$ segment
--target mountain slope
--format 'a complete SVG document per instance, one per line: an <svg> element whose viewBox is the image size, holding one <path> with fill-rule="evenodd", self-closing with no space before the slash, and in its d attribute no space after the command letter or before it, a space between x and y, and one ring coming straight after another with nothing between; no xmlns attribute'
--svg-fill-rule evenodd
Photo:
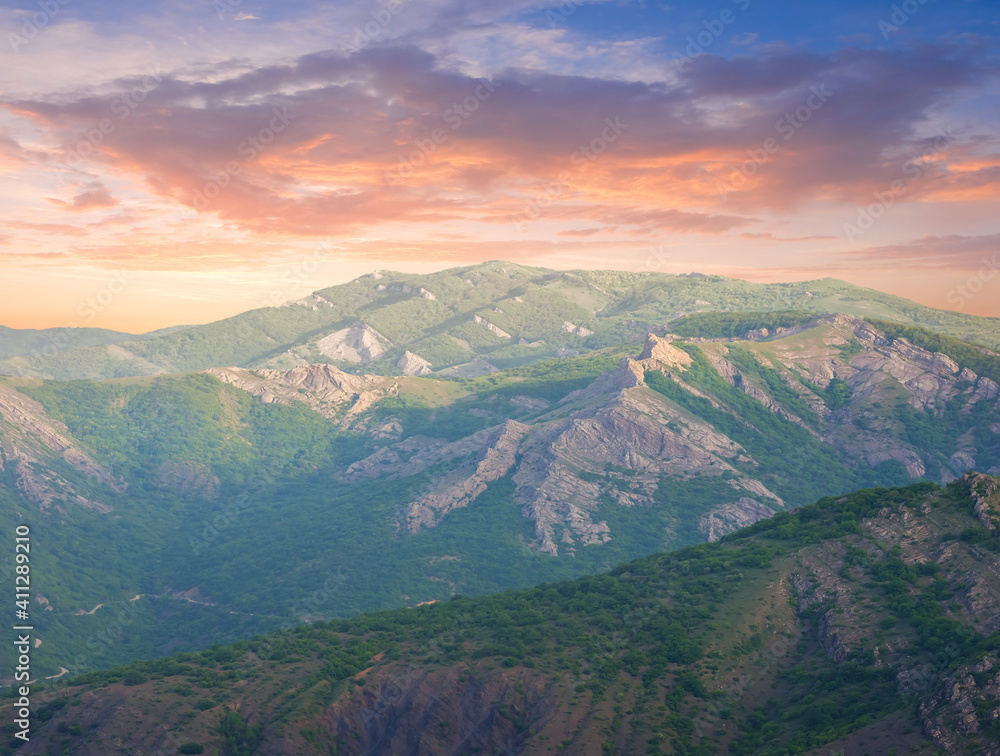
<svg viewBox="0 0 1000 756"><path fill-rule="evenodd" d="M787 284L757 284L716 276L600 271L554 271L498 261L425 275L378 272L282 306L254 310L224 320L150 338L124 340L58 353L0 359L0 373L69 379L98 379L200 370L228 365L287 369L301 364L326 362L355 371L393 375L423 368L472 375L619 344L662 328L683 315L701 311L778 311L797 309L811 313L838 312L930 327L941 333L1000 347L1000 318L981 318L928 308L900 298L831 279Z"/></svg>
<svg viewBox="0 0 1000 756"><path fill-rule="evenodd" d="M37 695L42 705L33 737L18 753L98 754L145 751L280 754L595 754L718 754L772 756L796 754L973 752L987 756L1000 755L1000 480L975 473L940 489L927 482L900 489L865 490L777 516L719 541L621 565L610 573L536 588L313 625L212 650L95 673Z"/></svg>
<svg viewBox="0 0 1000 756"><path fill-rule="evenodd" d="M284 370L225 368L194 374L94 383L9 379L0 385L0 493L4 525L28 522L43 544L39 648L35 658L45 676L205 646L304 621L491 592L603 571L624 560L721 536L784 509L864 486L900 484L922 477L948 481L971 469L1000 470L998 386L987 377L848 316L824 316L762 340L674 340L649 334L643 350L610 349L466 379L350 375L326 364ZM343 580L337 592L311 599L332 576ZM96 650L86 648L94 634L104 638Z"/></svg>

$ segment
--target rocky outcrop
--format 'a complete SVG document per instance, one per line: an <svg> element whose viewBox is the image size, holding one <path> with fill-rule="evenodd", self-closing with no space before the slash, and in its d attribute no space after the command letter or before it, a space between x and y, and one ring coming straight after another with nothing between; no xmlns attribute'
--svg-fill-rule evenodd
<svg viewBox="0 0 1000 756"><path fill-rule="evenodd" d="M973 741L979 744L976 753L985 756L1000 756L1000 742L984 733L987 728L995 731L996 724L1000 718L1000 665L995 651L985 655L976 663L964 666L943 677L937 694L921 703L919 711L927 736L940 748L949 753L957 753L963 750L962 744Z"/></svg>
<svg viewBox="0 0 1000 756"><path fill-rule="evenodd" d="M682 370L693 363L693 359L688 353L672 344L670 340L651 333L647 335L643 350L638 359L640 363L651 360L655 363L653 367L677 368Z"/></svg>
<svg viewBox="0 0 1000 756"><path fill-rule="evenodd" d="M593 331L582 326L578 326L568 321L564 321L561 329L563 332L576 334L582 337L593 335Z"/></svg>
<svg viewBox="0 0 1000 756"><path fill-rule="evenodd" d="M538 397L531 397L523 395L516 395L508 400L511 405L520 409L534 412L543 410L552 405L548 400Z"/></svg>
<svg viewBox="0 0 1000 756"><path fill-rule="evenodd" d="M624 358L617 369L601 375L586 389L572 393L554 409L525 424L508 422L452 443L413 437L384 448L352 465L339 479L347 483L380 477L410 477L442 464L453 469L401 508L400 521L406 533L434 526L452 509L467 505L485 490L488 483L510 473L516 486L514 496L534 525L538 548L547 554L572 553L578 546L605 543L614 536L599 514L602 501L609 497L619 506L651 506L662 475L682 476L730 474L734 502L728 511L717 511L710 527L719 533L743 519L749 522L771 514L785 504L762 483L737 472L732 463L754 464L738 444L646 387L643 376L646 369L681 370L692 362L688 353L651 334L640 359ZM607 471L613 467L631 470L627 486L618 485ZM540 411L547 403L532 399L531 406Z"/></svg>
<svg viewBox="0 0 1000 756"><path fill-rule="evenodd" d="M761 404L773 413L789 421L805 427L804 421L797 415L785 408L766 391L757 385L724 357L713 350L706 350L705 355L711 365L727 383ZM724 346L722 351L728 351Z"/></svg>
<svg viewBox="0 0 1000 756"><path fill-rule="evenodd" d="M474 315L473 322L485 326L488 331L501 338L510 339L512 335L478 315Z"/></svg>
<svg viewBox="0 0 1000 756"><path fill-rule="evenodd" d="M434 294L422 287L411 287L410 285L401 283L397 283L388 285L380 284L375 287L377 291L399 292L409 294L414 294L426 300L436 300L437 298Z"/></svg>
<svg viewBox="0 0 1000 756"><path fill-rule="evenodd" d="M409 504L403 511L400 524L408 533L413 534L424 528L436 525L448 512L467 505L486 490L488 483L496 480L507 474L515 464L519 443L528 430L528 426L509 419L502 425L484 434L484 447L468 462L437 481L430 490Z"/></svg>
<svg viewBox="0 0 1000 756"><path fill-rule="evenodd" d="M716 541L724 535L762 520L772 517L775 513L774 509L750 497L742 497L735 501L715 507L699 519L699 530L710 543Z"/></svg>
<svg viewBox="0 0 1000 756"><path fill-rule="evenodd" d="M569 403L578 402L619 392L627 389L645 385L644 373L648 369L657 370L670 377L673 371L681 372L692 363L692 358L687 353L671 344L668 340L651 333L647 335L643 350L637 358L629 357L622 358L616 370L607 372L600 376L588 387L572 392L562 399L560 403Z"/></svg>
<svg viewBox="0 0 1000 756"><path fill-rule="evenodd" d="M396 384L390 379L377 376L359 376L346 373L331 365L305 365L285 371L269 369L252 370L234 367L209 369L207 373L226 383L241 389L258 398L261 403L289 404L301 401L325 417L339 421L346 426L360 413L371 407L377 400L397 390Z"/></svg>
<svg viewBox="0 0 1000 756"><path fill-rule="evenodd" d="M348 328L340 329L317 341L315 345L320 353L332 359L362 364L370 363L382 356L387 348L388 340L368 325L359 323Z"/></svg>
<svg viewBox="0 0 1000 756"><path fill-rule="evenodd" d="M965 474L962 480L970 486L970 495L974 503L974 512L977 518L984 527L990 530L996 530L1000 522L1000 496L995 495L1000 485L1000 481L994 477L977 473Z"/></svg>
<svg viewBox="0 0 1000 756"><path fill-rule="evenodd" d="M397 362L397 368L402 371L405 375L416 376L420 376L427 375L433 372L431 369L431 363L417 355L409 351L405 351L403 355Z"/></svg>

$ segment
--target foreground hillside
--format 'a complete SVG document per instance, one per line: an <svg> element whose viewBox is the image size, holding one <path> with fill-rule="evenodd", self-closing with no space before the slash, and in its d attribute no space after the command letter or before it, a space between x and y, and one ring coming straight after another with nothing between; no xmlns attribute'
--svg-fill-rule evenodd
<svg viewBox="0 0 1000 756"><path fill-rule="evenodd" d="M230 646L90 674L37 696L36 731L18 754L212 753L227 754L703 754L1000 754L1000 480L972 473L942 489L930 483L830 497L794 513L783 513L719 541L621 565L607 574L476 599L455 598L448 602L308 626Z"/></svg>
<svg viewBox="0 0 1000 756"><path fill-rule="evenodd" d="M0 519L7 528L27 522L35 535L35 666L43 678L230 642L281 626L561 580L606 570L623 561L707 540L826 495L926 478L947 483L970 469L1000 472L1000 360L961 342L935 342L929 333L836 314L740 339L645 335L645 342L468 379L347 374L330 365L308 365L288 370L225 368L194 374L100 382L9 379L0 383ZM747 316L711 317L696 327L704 334L747 325Z"/></svg>
<svg viewBox="0 0 1000 756"><path fill-rule="evenodd" d="M1000 320L932 309L894 296L833 279L794 283L758 284L717 276L601 271L557 271L496 261L424 275L378 272L277 307L264 307L210 324L115 341L62 339L58 354L49 349L16 352L16 345L38 341L23 334L0 332L0 374L71 379L101 379L201 370L225 365L285 369L307 363L329 363L351 371L382 374L422 374L430 372L468 376L612 346L663 327L682 316L702 311L799 311L801 315L838 312L928 327L936 332L1000 348Z"/></svg>

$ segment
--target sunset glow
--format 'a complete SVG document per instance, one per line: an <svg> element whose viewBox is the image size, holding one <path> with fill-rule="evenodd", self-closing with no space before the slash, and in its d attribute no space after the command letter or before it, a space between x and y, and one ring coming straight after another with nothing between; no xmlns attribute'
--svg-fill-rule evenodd
<svg viewBox="0 0 1000 756"><path fill-rule="evenodd" d="M60 0L54 14L31 2L4 3L0 10L0 322L10 327L97 326L133 332L210 320L293 298L378 268L425 272L497 258L538 266L718 273L760 282L838 277L940 308L1000 316L1000 252L997 47L1000 13L988 2L845 2L821 10L794 3L741 0L676 5L594 2L378 2L249 4L243 0L135 3Z"/></svg>

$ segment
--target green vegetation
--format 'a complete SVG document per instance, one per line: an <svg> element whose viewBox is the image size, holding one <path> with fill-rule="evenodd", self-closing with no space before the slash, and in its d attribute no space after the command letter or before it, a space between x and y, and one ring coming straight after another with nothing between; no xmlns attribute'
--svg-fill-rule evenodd
<svg viewBox="0 0 1000 756"><path fill-rule="evenodd" d="M819 429L820 421L814 411L805 401L785 380L773 365L766 365L752 352L747 347L733 345L728 348L727 359L739 369L743 375L758 379L762 387L785 408L797 416L813 429Z"/></svg>
<svg viewBox="0 0 1000 756"><path fill-rule="evenodd" d="M824 402L829 409L836 411L848 403L851 396L851 390L847 382L840 378L834 377L829 383L824 393Z"/></svg>
<svg viewBox="0 0 1000 756"><path fill-rule="evenodd" d="M816 317L816 313L803 310L785 310L773 312L706 312L689 315L678 319L670 323L670 331L684 337L725 338L733 338L742 337L749 332L766 328L772 333L779 328L789 328L805 324Z"/></svg>
<svg viewBox="0 0 1000 756"><path fill-rule="evenodd" d="M167 708L148 715L152 718L175 716L173 727L183 728L185 719L168 711L190 707L191 690L203 690L201 728L210 722L214 739L206 745L225 754L250 756L278 739L303 754L353 752L382 711L391 711L397 727L423 727L419 685L429 695L441 679L458 680L454 695L463 696L463 686L494 691L483 738L499 737L508 721L527 738L544 738L567 717L581 724L562 744L570 753L600 741L608 753L621 752L625 742L644 742L644 753L788 756L810 752L892 717L920 726L918 708L945 675L995 652L1000 634L981 635L954 601L970 580L991 577L995 559L957 581L934 562L915 562L916 553L933 553L949 538L978 546L1000 536L976 534L967 482L958 481L943 489L927 481L896 489L865 489L780 514L712 543L624 563L604 574L476 598L455 597L449 602L322 622L199 652L140 662L77 677L68 691L38 711L42 739L69 731L43 723L52 718L64 726L73 695L148 678L152 685L127 689L148 707L161 700ZM848 658L835 662L821 642L838 616L828 597L789 607L787 587L794 578L808 586L809 563L837 570L853 589L851 621L870 628L863 639L851 638ZM892 546L879 543L867 522L874 517L889 529L900 512L924 519L924 541ZM925 685L912 697L902 696L898 680L902 669L924 670ZM870 645L891 630L895 651L884 645L878 662ZM339 728L328 725L333 701L346 716ZM986 728L992 709L986 703L976 710ZM419 729L422 738L449 737L447 727L439 733ZM980 675L975 684L987 686L993 673ZM252 706L240 705L246 696L258 696ZM181 753L199 753L193 741Z"/></svg>
<svg viewBox="0 0 1000 756"><path fill-rule="evenodd" d="M227 711L220 720L216 730L223 738L225 753L229 756L252 756L256 751L260 743L263 732L261 724L249 725L243 721L239 714L233 711Z"/></svg>
<svg viewBox="0 0 1000 756"><path fill-rule="evenodd" d="M404 437L423 435L454 441L502 422L508 418L518 419L538 414L538 410L511 403L518 397L527 397L541 400L545 403L555 403L571 392L586 387L601 373L615 367L628 350L620 347L614 350L605 350L570 359L555 359L470 379L447 379L459 386L464 395L457 401L443 405L433 404L415 391L384 399L375 407L374 416L380 422L393 417L403 423Z"/></svg>

